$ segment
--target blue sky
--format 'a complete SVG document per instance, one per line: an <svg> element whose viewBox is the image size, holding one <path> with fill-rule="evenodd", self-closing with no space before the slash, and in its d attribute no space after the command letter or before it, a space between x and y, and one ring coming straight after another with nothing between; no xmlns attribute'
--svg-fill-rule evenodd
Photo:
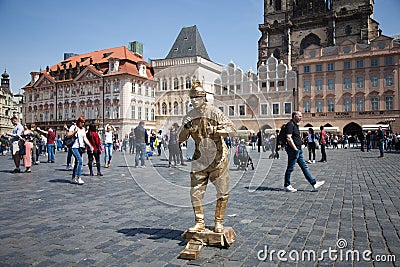
<svg viewBox="0 0 400 267"><path fill-rule="evenodd" d="M260 36L258 25L263 23L263 0L158 0L154 1L122 0L116 1L82 0L57 1L43 0L28 1L22 0L0 0L0 20L1 30L0 53L0 74L6 69L10 76L11 87L15 93L30 81L30 72L44 69L61 61L65 52L83 53L126 45L131 41L138 41L144 43L144 59L156 59L165 58L182 27L197 25L209 55L213 61L227 65L231 60L244 70L256 69L257 55L257 43ZM375 18L380 24L383 34L388 35L400 34L399 22L395 19L400 13L400 0L375 0Z"/></svg>

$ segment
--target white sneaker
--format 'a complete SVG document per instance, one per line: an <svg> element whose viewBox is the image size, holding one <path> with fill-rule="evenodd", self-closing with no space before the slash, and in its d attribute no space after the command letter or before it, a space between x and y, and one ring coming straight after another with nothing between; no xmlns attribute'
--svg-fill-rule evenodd
<svg viewBox="0 0 400 267"><path fill-rule="evenodd" d="M316 163L315 159L314 161L313 159L312 163Z"/></svg>
<svg viewBox="0 0 400 267"><path fill-rule="evenodd" d="M77 184L82 185L84 184L84 182L79 176L77 179Z"/></svg>
<svg viewBox="0 0 400 267"><path fill-rule="evenodd" d="M78 182L77 178L72 178L71 182L74 184L78 184Z"/></svg>
<svg viewBox="0 0 400 267"><path fill-rule="evenodd" d="M312 163L311 160L308 160L307 163L310 164Z"/></svg>
<svg viewBox="0 0 400 267"><path fill-rule="evenodd" d="M316 190L320 187L326 182L324 181L317 181L316 184L313 185L314 190Z"/></svg>
<svg viewBox="0 0 400 267"><path fill-rule="evenodd" d="M287 192L293 192L291 193L297 192L297 189L294 188L290 185L286 187L285 188Z"/></svg>

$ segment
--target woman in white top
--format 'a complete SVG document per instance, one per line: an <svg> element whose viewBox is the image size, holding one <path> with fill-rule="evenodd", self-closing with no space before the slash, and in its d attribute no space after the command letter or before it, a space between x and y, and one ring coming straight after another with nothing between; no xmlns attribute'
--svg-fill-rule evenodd
<svg viewBox="0 0 400 267"><path fill-rule="evenodd" d="M77 137L72 147L72 152L75 159L75 162L73 170L72 179L72 183L81 185L85 182L81 179L82 171L82 166L83 164L82 155L85 150L86 144L93 152L93 148L86 136L86 131L84 127L85 120L86 120L84 116L82 116L77 119L76 124L71 126L67 135L68 138L74 135Z"/></svg>
<svg viewBox="0 0 400 267"><path fill-rule="evenodd" d="M110 166L112 157L113 145L113 140L115 128L112 126L108 124L107 124L105 128L104 137L104 145L105 159L104 157L105 163L105 168L107 168Z"/></svg>

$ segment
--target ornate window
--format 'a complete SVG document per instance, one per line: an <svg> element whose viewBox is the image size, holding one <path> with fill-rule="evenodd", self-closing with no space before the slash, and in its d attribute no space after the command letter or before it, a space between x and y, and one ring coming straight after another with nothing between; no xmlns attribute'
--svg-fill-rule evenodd
<svg viewBox="0 0 400 267"><path fill-rule="evenodd" d="M335 88L335 80L333 78L329 78L327 81L328 86L328 90L334 90Z"/></svg>
<svg viewBox="0 0 400 267"><path fill-rule="evenodd" d="M386 96L385 99L385 106L386 110L393 110L394 108L393 96Z"/></svg>
<svg viewBox="0 0 400 267"><path fill-rule="evenodd" d="M321 99L317 99L316 102L316 112L323 112L323 100Z"/></svg>
<svg viewBox="0 0 400 267"><path fill-rule="evenodd" d="M141 120L142 120L142 107L140 106L138 106L138 119Z"/></svg>
<svg viewBox="0 0 400 267"><path fill-rule="evenodd" d="M167 81L168 80L164 79L162 81L162 90L165 91L167 90Z"/></svg>
<svg viewBox="0 0 400 267"><path fill-rule="evenodd" d="M113 114L114 112L113 117L115 119L119 119L119 106L115 106L114 109Z"/></svg>
<svg viewBox="0 0 400 267"><path fill-rule="evenodd" d="M356 98L356 110L359 111L364 111L365 109L364 99L363 97L360 97Z"/></svg>
<svg viewBox="0 0 400 267"><path fill-rule="evenodd" d="M178 78L174 78L174 88L176 91L179 87L179 82Z"/></svg>
<svg viewBox="0 0 400 267"><path fill-rule="evenodd" d="M371 110L379 110L379 97L371 97Z"/></svg>
<svg viewBox="0 0 400 267"><path fill-rule="evenodd" d="M393 74L386 74L385 77L385 85L388 86L393 86Z"/></svg>
<svg viewBox="0 0 400 267"><path fill-rule="evenodd" d="M164 101L164 103L162 103L162 107L161 114L163 115L167 115L167 105Z"/></svg>
<svg viewBox="0 0 400 267"><path fill-rule="evenodd" d="M379 59L377 58L372 58L370 62L370 66L372 67L376 67L379 66Z"/></svg>
<svg viewBox="0 0 400 267"><path fill-rule="evenodd" d="M304 102L303 100L304 112L305 113L310 113L310 102L309 100L305 100Z"/></svg>
<svg viewBox="0 0 400 267"><path fill-rule="evenodd" d="M371 87L377 87L379 83L378 75L371 75L370 77Z"/></svg>
<svg viewBox="0 0 400 267"><path fill-rule="evenodd" d="M344 112L348 112L352 111L351 104L351 98L344 98Z"/></svg>
<svg viewBox="0 0 400 267"><path fill-rule="evenodd" d="M110 110L110 106L105 106L105 117L106 119L110 119L111 117Z"/></svg>
<svg viewBox="0 0 400 267"><path fill-rule="evenodd" d="M287 115L292 113L292 103L290 102L286 102L288 103L284 103L284 114L285 114Z"/></svg>
<svg viewBox="0 0 400 267"><path fill-rule="evenodd" d="M186 84L186 89L190 89L191 87L191 78L190 77L186 77L186 81L185 86Z"/></svg>
<svg viewBox="0 0 400 267"><path fill-rule="evenodd" d="M174 115L178 115L179 113L179 107L178 102L175 101L173 105L174 106L173 109L173 113Z"/></svg>
<svg viewBox="0 0 400 267"><path fill-rule="evenodd" d="M239 116L245 116L246 114L246 106L244 105L238 105L239 112Z"/></svg>
<svg viewBox="0 0 400 267"><path fill-rule="evenodd" d="M394 59L393 61L393 56L389 56L385 57L385 65L388 66L393 65Z"/></svg>
<svg viewBox="0 0 400 267"><path fill-rule="evenodd" d="M352 84L351 77L345 77L343 82L344 84L344 89L350 89L352 88Z"/></svg>
<svg viewBox="0 0 400 267"><path fill-rule="evenodd" d="M323 81L319 79L315 81L316 85L315 83L316 89L318 91L319 91L323 89Z"/></svg>
<svg viewBox="0 0 400 267"><path fill-rule="evenodd" d="M131 109L131 119L136 119L136 106L133 106L132 104Z"/></svg>
<svg viewBox="0 0 400 267"><path fill-rule="evenodd" d="M235 116L235 106L234 105L230 105L228 108L228 116Z"/></svg>
<svg viewBox="0 0 400 267"><path fill-rule="evenodd" d="M328 112L333 112L335 111L334 106L335 108L335 100L333 99L329 99L327 100L328 108Z"/></svg>
<svg viewBox="0 0 400 267"><path fill-rule="evenodd" d="M364 76L357 76L356 78L357 88L364 88L364 82L365 84L364 80Z"/></svg>
<svg viewBox="0 0 400 267"><path fill-rule="evenodd" d="M113 84L113 91L115 92L119 92L120 88L119 89L120 85L120 82L118 81L114 81Z"/></svg>
<svg viewBox="0 0 400 267"><path fill-rule="evenodd" d="M272 106L272 114L275 115L279 115L280 113L280 104L278 103L273 103Z"/></svg>
<svg viewBox="0 0 400 267"><path fill-rule="evenodd" d="M149 110L146 106L145 111L145 120L149 120Z"/></svg>
<svg viewBox="0 0 400 267"><path fill-rule="evenodd" d="M261 104L260 113L260 115L268 115L268 104Z"/></svg>

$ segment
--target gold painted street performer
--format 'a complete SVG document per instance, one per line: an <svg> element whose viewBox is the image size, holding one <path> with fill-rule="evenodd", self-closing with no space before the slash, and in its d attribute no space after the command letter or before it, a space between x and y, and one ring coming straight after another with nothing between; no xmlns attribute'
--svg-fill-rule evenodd
<svg viewBox="0 0 400 267"><path fill-rule="evenodd" d="M216 187L217 197L214 225L214 232L223 234L224 230L223 222L229 195L230 179L228 166L229 160L229 151L223 139L235 131L232 122L224 114L221 110L207 103L206 98L206 92L199 82L195 80L189 93L193 107L182 120L182 124L179 130L179 143L185 142L191 136L195 143L195 150L193 158L190 176L191 180L191 200L195 216L195 225L188 230L191 232L201 232L205 230L204 213L202 202L209 179Z"/></svg>

